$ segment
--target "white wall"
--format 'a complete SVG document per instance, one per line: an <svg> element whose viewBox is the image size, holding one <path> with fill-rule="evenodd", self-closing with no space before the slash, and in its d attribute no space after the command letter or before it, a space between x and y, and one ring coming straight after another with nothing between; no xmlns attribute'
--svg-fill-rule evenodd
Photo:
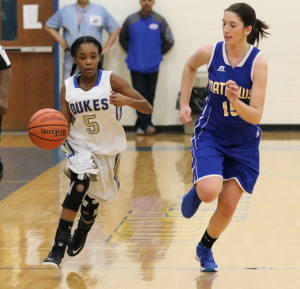
<svg viewBox="0 0 300 289"><path fill-rule="evenodd" d="M277 1L271 0L249 0L246 2L255 9L258 18L264 21L271 26L269 39L263 40L259 46L268 62L269 68L269 76L265 109L262 124L300 124L300 97L298 88L300 72L300 49L299 45L300 13L300 1L296 0ZM173 125L180 124L178 117L179 113L175 108L175 102L179 91L183 66L190 55L201 45L223 40L222 35L222 18L224 9L234 2L226 0L156 0L154 10L166 18L174 34L175 44L171 51L165 56L161 66L158 83L154 107L153 121L155 125ZM105 6L121 26L128 15L133 13L140 9L139 0L91 0L91 2ZM104 65L106 69L115 71L130 82L130 76L124 61L126 55L117 42L106 57ZM125 108L122 121L123 125L133 125L135 121L135 112L130 108ZM76 0L60 0L60 7L74 3Z"/></svg>

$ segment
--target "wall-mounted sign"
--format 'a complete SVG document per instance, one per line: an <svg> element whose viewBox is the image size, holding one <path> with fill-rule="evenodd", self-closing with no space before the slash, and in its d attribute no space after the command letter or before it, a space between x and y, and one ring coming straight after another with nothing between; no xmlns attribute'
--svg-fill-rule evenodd
<svg viewBox="0 0 300 289"><path fill-rule="evenodd" d="M42 29L42 23L38 22L38 19L39 5L23 5L23 28L26 29Z"/></svg>

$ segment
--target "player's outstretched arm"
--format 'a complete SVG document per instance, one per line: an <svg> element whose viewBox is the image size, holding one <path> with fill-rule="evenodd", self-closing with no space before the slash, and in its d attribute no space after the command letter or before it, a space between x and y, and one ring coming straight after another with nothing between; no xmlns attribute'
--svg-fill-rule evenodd
<svg viewBox="0 0 300 289"><path fill-rule="evenodd" d="M153 110L152 106L150 104L143 96L130 86L130 85L126 80L115 74L112 74L110 80L112 89L110 97L110 104L112 104L116 106L116 107L120 107L126 105L131 107L142 113L147 114L151 114Z"/></svg>
<svg viewBox="0 0 300 289"><path fill-rule="evenodd" d="M237 84L234 81L230 80L226 83L226 95L230 102L233 106L238 115L244 120L250 123L255 124L259 124L262 118L265 99L267 82L268 72L267 63L262 54L257 59L254 65L253 72L253 83L251 93L250 105L247 105L239 99L239 93Z"/></svg>
<svg viewBox="0 0 300 289"><path fill-rule="evenodd" d="M191 109L189 106L189 104L191 93L197 72L198 68L204 65L209 63L211 56L213 48L213 44L203 46L196 51L187 61L184 67L183 72L181 86L180 112L179 118L182 123L187 124L191 122Z"/></svg>
<svg viewBox="0 0 300 289"><path fill-rule="evenodd" d="M70 129L71 118L72 120L71 114L68 103L65 98L66 91L66 87L64 84L61 89L60 96L60 104L61 106L60 111L65 117L68 123Z"/></svg>
<svg viewBox="0 0 300 289"><path fill-rule="evenodd" d="M0 115L5 115L7 111L7 97L11 82L12 77L11 68L7 68L9 69L1 70L0 71Z"/></svg>

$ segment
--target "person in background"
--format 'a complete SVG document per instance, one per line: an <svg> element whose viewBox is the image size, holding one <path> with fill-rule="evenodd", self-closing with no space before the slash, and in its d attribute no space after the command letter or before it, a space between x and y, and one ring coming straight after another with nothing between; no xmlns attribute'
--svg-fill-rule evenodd
<svg viewBox="0 0 300 289"><path fill-rule="evenodd" d="M11 68L11 64L9 59L3 47L0 44L0 133L1 135L1 130L2 116L6 114L7 112L8 105L7 104L7 97L11 82L12 77ZM0 159L0 182L1 182L3 175L3 165L1 162L1 156Z"/></svg>
<svg viewBox="0 0 300 289"><path fill-rule="evenodd" d="M129 16L125 21L122 27L119 40L120 44L127 53L126 61L128 68L131 72L132 84L135 89L153 106L160 62L161 62L163 58L162 56L170 50L174 43L172 32L166 20L160 15L154 12L152 8L155 3L155 0L140 0L141 10ZM151 121L152 115L153 114L147 115L137 111L136 131L138 135L151 134L155 133L156 130Z"/></svg>
<svg viewBox="0 0 300 289"><path fill-rule="evenodd" d="M76 4L67 5L60 9L46 22L45 29L61 46L65 51L63 67L63 83L70 75L73 63L73 59L71 55L70 48L73 42L78 38L82 36L91 36L97 39L101 44L103 29L104 29L109 33L109 37L103 48L102 56L107 53L116 40L120 32L120 28L116 21L104 7L89 2L89 0L77 0ZM63 36L62 38L58 32L59 28L63 28Z"/></svg>

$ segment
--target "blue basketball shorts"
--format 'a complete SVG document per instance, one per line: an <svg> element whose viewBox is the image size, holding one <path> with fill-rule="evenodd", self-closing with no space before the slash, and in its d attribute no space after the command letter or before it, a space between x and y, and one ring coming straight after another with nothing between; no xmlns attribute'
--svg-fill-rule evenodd
<svg viewBox="0 0 300 289"><path fill-rule="evenodd" d="M193 186L201 179L212 176L218 176L222 177L224 181L232 179L235 179L243 191L251 194L259 174L259 147L261 132L260 128L257 125L252 127L243 129L225 129L221 128L214 130L207 130L202 128L196 129L192 139L192 150L191 148L192 158Z"/></svg>

